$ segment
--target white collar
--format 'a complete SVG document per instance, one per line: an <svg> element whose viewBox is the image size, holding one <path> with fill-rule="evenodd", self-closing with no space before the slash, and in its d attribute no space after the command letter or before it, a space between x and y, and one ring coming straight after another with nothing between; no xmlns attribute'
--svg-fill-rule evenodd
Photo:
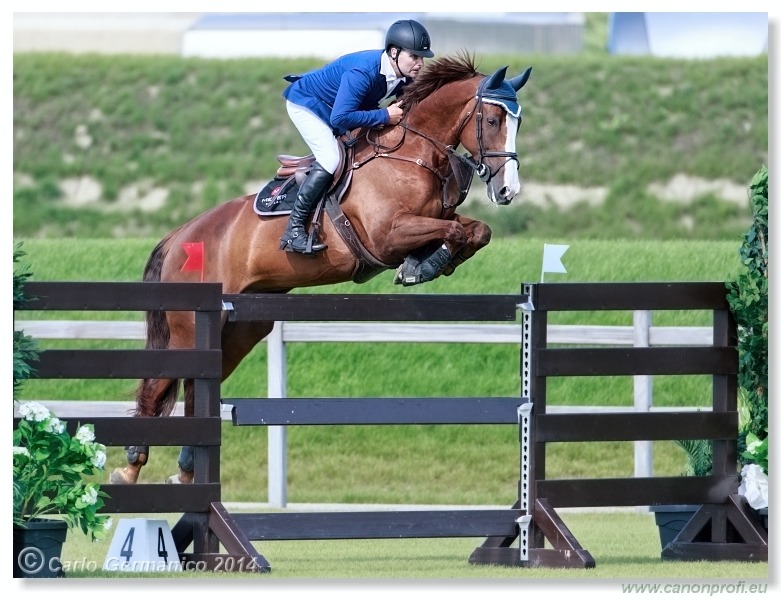
<svg viewBox="0 0 781 600"><path fill-rule="evenodd" d="M387 51L382 53L381 58L380 73L385 76L389 91L392 90L399 81L406 81L406 77L397 77L392 65L390 61L390 57L388 56Z"/></svg>

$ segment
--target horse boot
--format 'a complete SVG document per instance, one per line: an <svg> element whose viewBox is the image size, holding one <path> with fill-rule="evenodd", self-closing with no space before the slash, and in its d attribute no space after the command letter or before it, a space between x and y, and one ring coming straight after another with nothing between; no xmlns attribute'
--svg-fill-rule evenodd
<svg viewBox="0 0 781 600"><path fill-rule="evenodd" d="M136 484L142 467L147 463L149 454L149 446L128 446L125 448L128 464L126 467L121 469L117 468L111 474L109 480L109 484Z"/></svg>
<svg viewBox="0 0 781 600"><path fill-rule="evenodd" d="M325 170L318 162L314 162L308 175L300 187L297 197L290 215L286 229L282 236L280 243L280 249L310 255L326 249L327 245L319 241L315 230L308 236L306 232L306 220L331 182L332 174Z"/></svg>
<svg viewBox="0 0 781 600"><path fill-rule="evenodd" d="M193 482L194 476L194 448L191 446L182 446L178 460L180 472L178 475L173 475L168 478L166 483L171 484L189 484Z"/></svg>
<svg viewBox="0 0 781 600"><path fill-rule="evenodd" d="M443 244L432 251L430 246L416 252L405 258L404 262L396 269L394 280L394 284L401 284L406 287L430 281L436 278L447 266L451 261L452 257L447 245Z"/></svg>

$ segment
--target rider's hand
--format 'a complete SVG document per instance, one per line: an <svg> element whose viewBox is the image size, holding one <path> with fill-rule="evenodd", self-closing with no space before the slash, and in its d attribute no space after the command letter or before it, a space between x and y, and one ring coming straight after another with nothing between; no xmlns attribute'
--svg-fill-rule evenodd
<svg viewBox="0 0 781 600"><path fill-rule="evenodd" d="M404 114L402 109L397 102L387 107L389 115L389 125L394 125L398 124L401 120Z"/></svg>

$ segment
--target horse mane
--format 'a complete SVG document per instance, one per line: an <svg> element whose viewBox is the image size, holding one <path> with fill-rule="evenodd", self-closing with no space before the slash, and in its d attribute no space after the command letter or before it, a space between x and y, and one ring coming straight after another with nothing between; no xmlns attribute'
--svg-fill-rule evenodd
<svg viewBox="0 0 781 600"><path fill-rule="evenodd" d="M478 75L474 62L474 56L462 51L453 57L446 56L436 59L423 69L420 73L404 90L400 99L403 100L404 108L408 110L435 91L447 84L457 81L469 79Z"/></svg>

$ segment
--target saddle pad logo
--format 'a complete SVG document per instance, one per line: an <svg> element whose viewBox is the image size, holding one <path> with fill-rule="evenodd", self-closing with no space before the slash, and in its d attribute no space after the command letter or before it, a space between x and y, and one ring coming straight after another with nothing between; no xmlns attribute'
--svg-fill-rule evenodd
<svg viewBox="0 0 781 600"><path fill-rule="evenodd" d="M256 195L253 205L254 209L257 214L288 214L292 209L291 203L295 200L295 195L298 188L293 179L281 180L277 178L271 181L260 191Z"/></svg>
<svg viewBox="0 0 781 600"><path fill-rule="evenodd" d="M279 187L273 190L270 196L264 197L258 199L258 204L263 208L268 210L272 209L284 201L287 196L287 193L279 194L281 188Z"/></svg>

